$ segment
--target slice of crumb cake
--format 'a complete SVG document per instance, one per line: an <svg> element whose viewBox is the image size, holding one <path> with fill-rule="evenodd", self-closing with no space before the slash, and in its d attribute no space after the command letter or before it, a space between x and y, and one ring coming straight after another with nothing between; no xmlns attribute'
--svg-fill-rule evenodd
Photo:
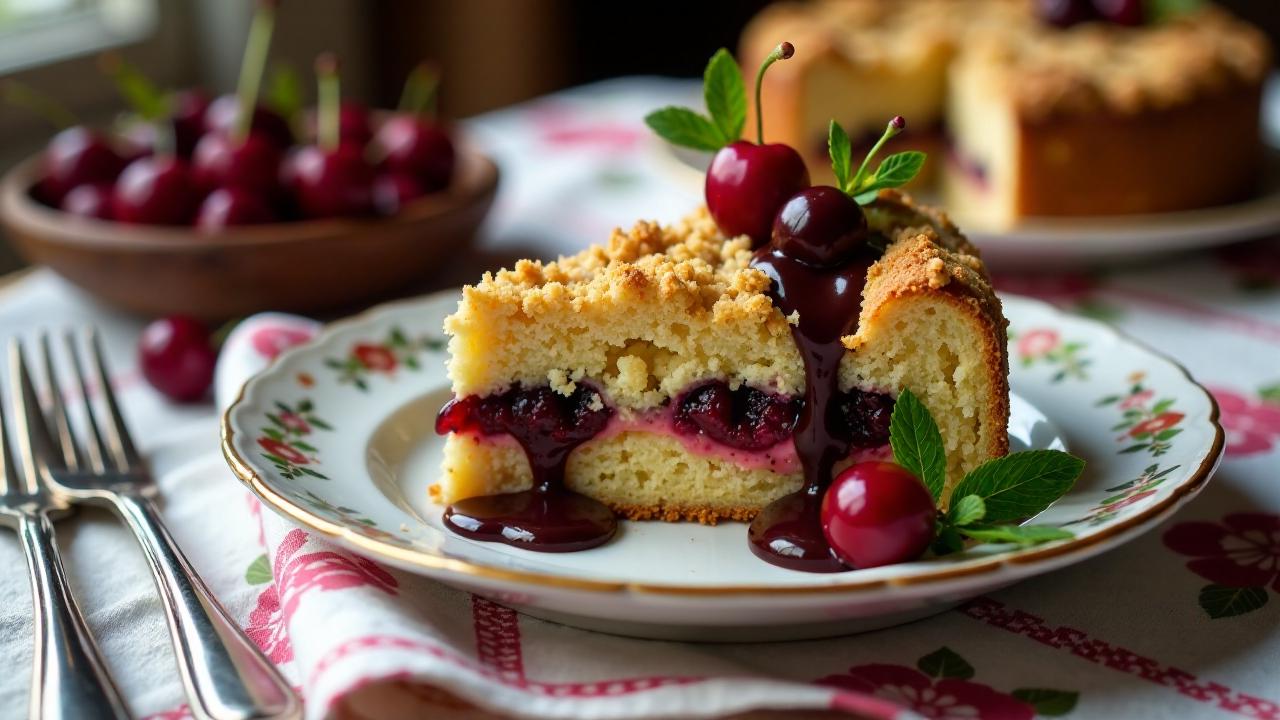
<svg viewBox="0 0 1280 720"><path fill-rule="evenodd" d="M800 489L804 481L791 434L804 397L806 375L789 323L768 297L769 278L751 266L752 252L748 238L725 239L704 209L670 228L644 222L576 255L546 264L526 260L464 289L458 311L446 319L454 400L442 413L437 428L447 433L443 478L432 494L439 503L529 489L533 477L519 438L549 433L571 441L563 477L568 488L598 500L629 519L747 520L772 501ZM941 213L917 206L898 192L886 191L866 210L871 232L886 249L868 271L857 332L843 338L836 425L844 428L853 451L837 468L861 459L888 457L888 425L895 395L909 387L938 420L949 463L947 492L969 469L1007 452L1008 391L1005 319L976 250Z"/></svg>

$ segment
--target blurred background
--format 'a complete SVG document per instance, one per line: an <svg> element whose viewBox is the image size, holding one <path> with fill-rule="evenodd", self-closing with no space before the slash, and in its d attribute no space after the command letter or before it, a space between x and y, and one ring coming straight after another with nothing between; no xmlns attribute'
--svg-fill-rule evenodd
<svg viewBox="0 0 1280 720"><path fill-rule="evenodd" d="M566 87L628 74L696 76L715 47L735 47L741 28L768 0L697 2L660 0L639 6L582 0L298 0L283 3L272 49L272 62L291 66L308 79L312 60L322 50L335 50L343 59L343 95L385 107L394 104L408 70L425 57L439 62L444 75L440 101L443 115L465 118ZM116 50L164 87L201 85L218 94L234 87L253 4L243 0L0 0L0 79L15 79L65 104L85 122L106 123L123 106L112 83L97 68L98 57L104 50ZM0 167L7 167L38 149L49 136L47 124L23 111L0 106ZM1280 4L1275 0L1227 0L1223 3L1280 39ZM0 272L11 270L20 263L0 237Z"/></svg>

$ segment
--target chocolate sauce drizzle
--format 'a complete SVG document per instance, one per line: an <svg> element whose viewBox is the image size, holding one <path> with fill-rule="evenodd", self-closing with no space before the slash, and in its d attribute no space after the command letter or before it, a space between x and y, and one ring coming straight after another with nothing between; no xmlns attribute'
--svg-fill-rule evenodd
<svg viewBox="0 0 1280 720"><path fill-rule="evenodd" d="M749 527L750 550L763 560L785 568L813 572L838 572L848 570L833 555L821 529L820 508L824 491L831 482L834 464L851 452L852 442L836 428L836 402L839 397L839 366L846 352L840 337L853 333L860 313L863 288L873 257L859 258L834 268L819 268L789 257L768 245L757 252L751 264L771 278L770 297L785 317L798 312L798 322L792 326L792 334L803 360L806 381L805 400L795 427L794 444L805 475L803 488L770 504L759 513Z"/></svg>

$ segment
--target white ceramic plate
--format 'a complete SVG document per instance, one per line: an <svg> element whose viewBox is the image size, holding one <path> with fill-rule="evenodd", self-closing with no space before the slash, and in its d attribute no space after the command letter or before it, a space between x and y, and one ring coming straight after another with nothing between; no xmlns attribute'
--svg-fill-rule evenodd
<svg viewBox="0 0 1280 720"><path fill-rule="evenodd" d="M234 471L271 509L373 559L520 607L531 614L593 629L651 637L718 640L794 639L865 630L931 614L979 594L1091 557L1131 539L1176 510L1204 486L1220 457L1223 441L1213 400L1179 366L1094 321L1073 317L1036 301L1007 296L1014 402L1011 436L1015 448L1063 446L1088 460L1086 472L1073 490L1036 519L1038 523L1068 527L1077 537L1027 550L993 545L943 558L831 575L792 572L762 562L749 553L744 524L702 525L624 522L619 537L604 547L579 553L543 554L462 539L442 529L442 509L427 500L427 488L438 479L441 441L432 431L436 411L449 398L441 325L457 304L457 293L449 292L377 309L331 326L315 340L289 352L248 383L223 420L223 450Z"/></svg>

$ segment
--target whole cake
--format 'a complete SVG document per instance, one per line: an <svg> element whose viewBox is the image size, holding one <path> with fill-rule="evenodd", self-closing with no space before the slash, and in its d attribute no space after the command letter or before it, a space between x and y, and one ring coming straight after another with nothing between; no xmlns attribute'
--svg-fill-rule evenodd
<svg viewBox="0 0 1280 720"><path fill-rule="evenodd" d="M874 138L882 117L893 109L913 119L913 132L901 142L947 157L923 183L940 183L948 210L963 222L987 228L1005 227L1027 217L1154 213L1216 205L1245 198L1254 189L1264 153L1259 125L1261 89L1270 67L1270 46L1261 32L1211 5L1167 17L1145 17L1138 2L1112 2L1112 17L1102 17L1087 0L1035 3L1030 0L834 0L770 5L744 31L740 53L747 64L760 60L780 35L791 38L806 50L765 79L770 139L800 148L815 169L823 164L828 119L835 118L857 142Z"/></svg>

